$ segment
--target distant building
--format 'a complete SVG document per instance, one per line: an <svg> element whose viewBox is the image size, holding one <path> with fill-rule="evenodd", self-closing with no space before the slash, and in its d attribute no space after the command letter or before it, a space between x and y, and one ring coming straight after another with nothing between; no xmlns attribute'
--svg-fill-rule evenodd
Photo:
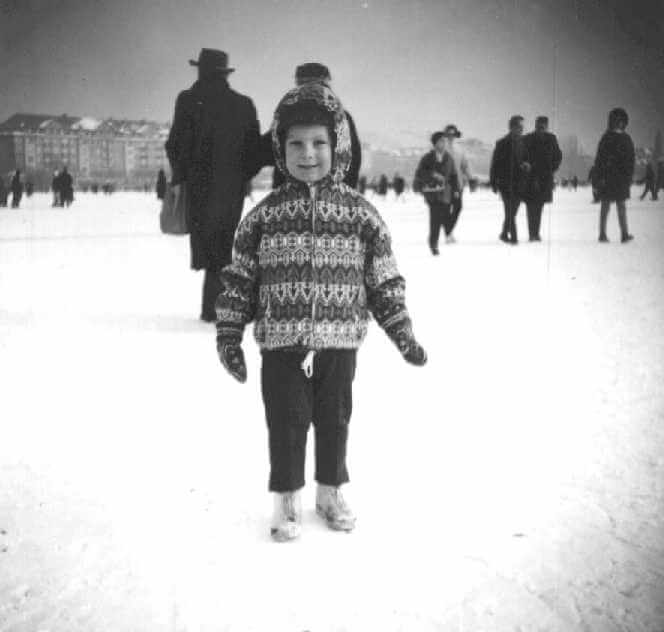
<svg viewBox="0 0 664 632"><path fill-rule="evenodd" d="M94 183L113 182L117 187L140 188L146 183L152 185L160 168L170 171L164 145L170 125L146 121L107 119L100 120L87 117L79 117L26 114L15 114L0 125L0 174L5 175L19 169L39 188L46 189L50 186L53 171L66 166L74 178L78 188Z"/></svg>

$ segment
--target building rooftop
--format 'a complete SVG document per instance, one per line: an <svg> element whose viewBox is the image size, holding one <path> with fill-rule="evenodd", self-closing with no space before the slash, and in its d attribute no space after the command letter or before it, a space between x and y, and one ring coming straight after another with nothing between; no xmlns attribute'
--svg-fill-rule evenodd
<svg viewBox="0 0 664 632"><path fill-rule="evenodd" d="M137 121L133 120L108 118L104 119L98 119L89 116L79 117L72 117L65 114L58 116L51 115L16 113L0 124L0 133L20 132L25 133L50 133L54 132L69 133L79 133L83 132L116 136L136 136L149 138L162 137L168 134L169 125L152 121L143 120Z"/></svg>

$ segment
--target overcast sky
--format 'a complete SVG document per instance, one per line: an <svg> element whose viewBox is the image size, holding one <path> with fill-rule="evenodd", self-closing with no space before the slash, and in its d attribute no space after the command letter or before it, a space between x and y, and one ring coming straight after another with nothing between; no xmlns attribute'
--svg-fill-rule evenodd
<svg viewBox="0 0 664 632"><path fill-rule="evenodd" d="M583 145L593 152L610 108L621 104L631 115L630 131L639 144L651 144L656 128L664 128L664 1L580 0L223 0L0 0L0 121L16 112L125 117L170 121L177 92L195 81L195 69L187 64L203 46L226 50L236 71L231 77L231 86L254 99L263 129L268 125L276 102L292 83L295 65L307 61L320 61L330 66L336 91L355 119L361 136L377 135L415 143L449 122L455 122L466 135L492 141L505 132L507 118L514 113L524 114L529 129L536 114L548 114L557 134L577 133Z"/></svg>

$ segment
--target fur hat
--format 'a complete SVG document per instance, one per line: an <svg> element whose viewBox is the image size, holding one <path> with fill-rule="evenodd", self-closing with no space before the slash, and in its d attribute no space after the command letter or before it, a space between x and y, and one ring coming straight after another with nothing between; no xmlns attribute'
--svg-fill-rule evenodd
<svg viewBox="0 0 664 632"><path fill-rule="evenodd" d="M295 73L295 81L297 86L312 81L317 81L329 84L331 80L331 75L328 67L322 64L314 62L310 62L297 66Z"/></svg>

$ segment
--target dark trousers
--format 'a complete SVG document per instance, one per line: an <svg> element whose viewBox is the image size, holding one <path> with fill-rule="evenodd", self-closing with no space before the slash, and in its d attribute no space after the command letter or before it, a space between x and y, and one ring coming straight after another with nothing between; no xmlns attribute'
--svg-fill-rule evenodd
<svg viewBox="0 0 664 632"><path fill-rule="evenodd" d="M650 191L652 200L658 200L658 193L654 182L646 182L646 186L640 198L642 201Z"/></svg>
<svg viewBox="0 0 664 632"><path fill-rule="evenodd" d="M443 226L445 231L446 236L449 236L453 231L458 221L462 208L462 202L461 197L453 200L451 204L445 205Z"/></svg>
<svg viewBox="0 0 664 632"><path fill-rule="evenodd" d="M441 228L442 227L446 236L449 236L453 231L457 223L462 207L461 200L455 200L452 204L433 200L427 201L429 208L429 245L432 250L438 248Z"/></svg>
<svg viewBox="0 0 664 632"><path fill-rule="evenodd" d="M521 202L520 196L506 192L502 192L501 195L504 207L504 219L501 237L513 242L518 242L516 220L517 213Z"/></svg>
<svg viewBox="0 0 664 632"><path fill-rule="evenodd" d="M446 208L447 205L442 202L434 200L427 200L429 211L429 245L432 250L438 248L439 239L441 227L444 223L446 214L448 211Z"/></svg>
<svg viewBox="0 0 664 632"><path fill-rule="evenodd" d="M349 480L346 462L346 451L349 423L352 411L352 386L356 365L356 350L330 350L319 351L314 355L313 375L308 379L300 365L307 352L289 351L264 351L261 373L262 394L265 407L269 438L270 471L269 490L275 492L294 491L304 486L306 442L309 425L313 422L315 433L315 480L320 484L339 486Z"/></svg>
<svg viewBox="0 0 664 632"><path fill-rule="evenodd" d="M13 192L12 196L12 200L11 207L13 208L17 208L19 207L22 196L22 192Z"/></svg>
<svg viewBox="0 0 664 632"><path fill-rule="evenodd" d="M223 288L220 278L220 274L223 268L231 263L232 255L233 232L228 230L214 232L206 241L206 259L208 264L205 268L202 297L201 316L204 320L216 320L215 305L217 297Z"/></svg>
<svg viewBox="0 0 664 632"><path fill-rule="evenodd" d="M544 203L536 202L528 202L526 204L528 228L530 239L539 239L540 235L541 221Z"/></svg>

